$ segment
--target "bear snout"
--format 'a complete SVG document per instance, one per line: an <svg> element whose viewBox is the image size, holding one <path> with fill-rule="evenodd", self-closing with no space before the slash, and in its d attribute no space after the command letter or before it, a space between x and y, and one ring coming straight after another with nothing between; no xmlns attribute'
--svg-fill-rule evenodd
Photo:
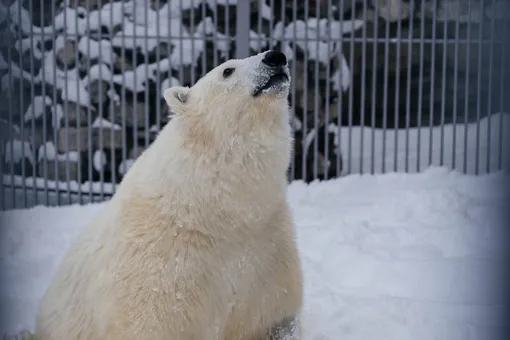
<svg viewBox="0 0 510 340"><path fill-rule="evenodd" d="M287 65L287 59L285 55L281 52L274 50L269 50L265 55L263 60L262 61L264 64L270 67L282 67Z"/></svg>

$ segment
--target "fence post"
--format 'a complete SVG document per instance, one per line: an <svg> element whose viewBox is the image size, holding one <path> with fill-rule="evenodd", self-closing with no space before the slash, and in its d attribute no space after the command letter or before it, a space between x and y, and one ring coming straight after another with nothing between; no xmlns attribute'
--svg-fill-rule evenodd
<svg viewBox="0 0 510 340"><path fill-rule="evenodd" d="M236 25L236 58L240 59L245 58L249 56L250 20L250 7L251 1L247 0L241 0L243 1L238 1L236 9L236 16L237 20Z"/></svg>

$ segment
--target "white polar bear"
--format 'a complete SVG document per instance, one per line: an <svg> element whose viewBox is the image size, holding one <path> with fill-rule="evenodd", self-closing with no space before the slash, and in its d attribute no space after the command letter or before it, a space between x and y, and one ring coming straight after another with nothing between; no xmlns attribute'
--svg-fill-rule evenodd
<svg viewBox="0 0 510 340"><path fill-rule="evenodd" d="M302 304L302 275L290 210L287 201L287 171L292 145L287 98L290 85L286 56L276 51L269 51L244 59L227 61L211 71L192 87L176 87L165 90L164 96L174 116L147 150L143 152L125 176L115 195L93 221L85 227L66 255L51 285L40 303L35 336L37 340L166 340L188 339L249 340L279 338L278 328L299 329L297 320Z"/></svg>

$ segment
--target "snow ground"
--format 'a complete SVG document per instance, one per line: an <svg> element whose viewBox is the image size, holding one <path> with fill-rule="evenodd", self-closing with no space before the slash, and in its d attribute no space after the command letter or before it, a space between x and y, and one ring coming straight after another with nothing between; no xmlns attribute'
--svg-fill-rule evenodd
<svg viewBox="0 0 510 340"><path fill-rule="evenodd" d="M501 299L500 292L489 287L497 278L489 276L501 271L495 264L504 256L501 233L505 225L502 217L510 202L510 194L503 183L509 179L507 172L480 176L464 175L441 168L431 168L416 174L352 175L339 179L307 185L302 182L291 183L289 190L290 202L294 213L305 279L305 301L303 317L304 340L334 339L364 339L419 340L439 339L458 340L493 339L506 324L498 318L497 302ZM0 333L15 332L24 327L33 329L36 306L48 284L64 252L80 228L102 208L102 204L54 208L38 207L23 211L10 211L1 214L0 265L2 269L0 301L10 311L1 318Z"/></svg>

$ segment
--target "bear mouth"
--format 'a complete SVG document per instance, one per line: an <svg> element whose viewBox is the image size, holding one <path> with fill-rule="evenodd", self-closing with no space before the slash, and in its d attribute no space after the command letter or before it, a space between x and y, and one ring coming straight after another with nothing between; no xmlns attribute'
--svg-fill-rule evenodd
<svg viewBox="0 0 510 340"><path fill-rule="evenodd" d="M281 85L285 84L289 82L289 78L287 74L283 72L280 72L275 74L271 76L265 84L257 88L254 93L254 96L257 96L263 93L263 92L273 88L277 88Z"/></svg>

